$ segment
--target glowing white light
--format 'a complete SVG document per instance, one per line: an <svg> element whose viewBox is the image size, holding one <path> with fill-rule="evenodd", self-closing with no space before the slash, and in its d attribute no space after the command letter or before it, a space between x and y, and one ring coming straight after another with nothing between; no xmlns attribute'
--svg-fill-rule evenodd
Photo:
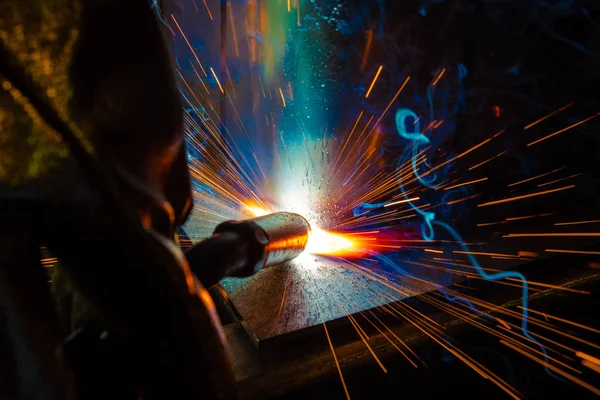
<svg viewBox="0 0 600 400"><path fill-rule="evenodd" d="M311 231L308 242L304 251L311 254L334 255L350 251L355 247L354 242L340 235L322 230L315 225L311 223Z"/></svg>

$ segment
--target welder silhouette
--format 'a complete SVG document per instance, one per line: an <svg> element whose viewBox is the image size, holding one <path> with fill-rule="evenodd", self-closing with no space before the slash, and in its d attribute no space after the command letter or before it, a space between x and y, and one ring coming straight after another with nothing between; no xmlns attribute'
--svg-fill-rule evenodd
<svg viewBox="0 0 600 400"><path fill-rule="evenodd" d="M208 292L190 271L185 257L176 244L175 229L185 221L192 205L182 126L182 109L169 54L154 14L147 0L5 0L0 3L0 268L0 398L56 399L73 398L224 398L237 398L220 324ZM39 258L47 252L60 260L52 277L53 293Z"/></svg>

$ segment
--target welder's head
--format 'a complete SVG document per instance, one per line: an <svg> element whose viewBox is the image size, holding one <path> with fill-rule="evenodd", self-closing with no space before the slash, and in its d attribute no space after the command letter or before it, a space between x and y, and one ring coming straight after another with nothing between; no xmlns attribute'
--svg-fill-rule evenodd
<svg viewBox="0 0 600 400"><path fill-rule="evenodd" d="M191 204L191 192L184 148L182 107L168 50L154 13L145 0L121 1L117 0L81 1L78 7L71 7L72 0L50 2L45 11L40 7L23 5L19 0L9 0L0 5L3 16L21 12L38 13L37 18L2 18L2 40L12 54L39 87L37 91L65 118L74 123L82 134L80 139L114 177L125 201L138 211L173 206L168 213L180 223L184 221ZM48 181L45 188L60 187L60 191L50 194L59 198L74 197L81 187L87 187L86 182L75 183L79 178L67 148L58 135L45 125L16 93L12 93L7 82L0 95L1 117L0 183L14 185Z"/></svg>
<svg viewBox="0 0 600 400"><path fill-rule="evenodd" d="M183 123L182 106L174 77L170 56L165 45L159 24L154 16L142 15L154 13L149 7L141 7L134 2L111 0L98 5L83 7L79 44L74 51L71 69L73 88L72 110L80 119L83 126L88 130L100 156L105 163L116 169L116 173L125 180L124 184L138 207L146 206L147 195L174 203L176 216L181 216L189 205L190 190L183 139ZM106 22L110 21L110 29L105 29Z"/></svg>

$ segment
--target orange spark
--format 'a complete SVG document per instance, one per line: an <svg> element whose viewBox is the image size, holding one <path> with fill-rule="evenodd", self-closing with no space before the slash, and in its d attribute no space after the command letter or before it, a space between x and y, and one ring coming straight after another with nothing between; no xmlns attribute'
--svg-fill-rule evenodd
<svg viewBox="0 0 600 400"><path fill-rule="evenodd" d="M600 112L597 113L583 120L576 123L544 137L532 142L526 145L528 146L528 147L533 145L550 138L578 126L600 115Z"/></svg>
<svg viewBox="0 0 600 400"><path fill-rule="evenodd" d="M286 279L286 284L285 282L282 298L280 305L279 312L278 310L277 318L279 318L284 306L285 302L287 287L290 281L290 275L291 271L288 271L288 273Z"/></svg>
<svg viewBox="0 0 600 400"><path fill-rule="evenodd" d="M543 117L531 123L524 127L524 131L534 126L560 112L568 108L574 104L575 103L570 103L566 105Z"/></svg>
<svg viewBox="0 0 600 400"><path fill-rule="evenodd" d="M407 76L407 77L403 83L390 102L386 108L380 116L369 133L369 134L377 127L379 123L386 114L389 109L398 97L405 87L409 81L411 76Z"/></svg>
<svg viewBox="0 0 600 400"><path fill-rule="evenodd" d="M334 348L327 329L326 324L327 323L323 322L323 325L330 348L332 352L338 373L347 399L350 400L350 396L345 382L344 379L337 357L335 353Z"/></svg>
<svg viewBox="0 0 600 400"><path fill-rule="evenodd" d="M521 257L527 257L534 258L538 257L538 253L534 252L526 251L518 251L518 256Z"/></svg>
<svg viewBox="0 0 600 400"><path fill-rule="evenodd" d="M480 182L485 181L489 178L486 177L484 178L483 178L455 185L445 188L444 189L444 190L448 190L463 186L471 184Z"/></svg>
<svg viewBox="0 0 600 400"><path fill-rule="evenodd" d="M384 208L399 204L407 203L413 201L419 200L421 198L419 197L413 197L415 198L411 198L403 200L397 201L390 203L388 203L383 206Z"/></svg>
<svg viewBox="0 0 600 400"><path fill-rule="evenodd" d="M535 233L517 234L513 234L503 235L503 237L511 238L516 237L600 237L600 232L585 232L581 233Z"/></svg>
<svg viewBox="0 0 600 400"><path fill-rule="evenodd" d="M562 181L579 176L583 174L584 173L577 173L564 178L562 178L548 182L542 184L538 184L537 187L541 187L546 186Z"/></svg>
<svg viewBox="0 0 600 400"><path fill-rule="evenodd" d="M499 221L497 222L482 223L475 225L478 227L490 226L492 225L503 224L507 222L505 221Z"/></svg>
<svg viewBox="0 0 600 400"><path fill-rule="evenodd" d="M436 86L436 85L441 78L444 74L446 70L444 67L432 84L432 86Z"/></svg>
<svg viewBox="0 0 600 400"><path fill-rule="evenodd" d="M600 255L600 251L585 251L571 250L551 249L546 249L545 251L549 253L562 253L573 254L592 255Z"/></svg>
<svg viewBox="0 0 600 400"><path fill-rule="evenodd" d="M220 89L221 93L224 93L223 87L222 87L220 82L215 72L211 66L210 69L210 70L214 77Z"/></svg>
<svg viewBox="0 0 600 400"><path fill-rule="evenodd" d="M600 396L600 390L588 384L572 375L567 373L551 364L550 364L543 360L530 354L523 350L509 343L502 339L500 342L525 356L542 365L548 368L579 385L589 390L595 394Z"/></svg>
<svg viewBox="0 0 600 400"><path fill-rule="evenodd" d="M541 177L546 176L555 172L557 172L565 168L566 167L562 167L552 171L535 176L518 182L513 183L508 185L509 187L521 184L522 183L529 182L529 181L537 179Z"/></svg>
<svg viewBox="0 0 600 400"><path fill-rule="evenodd" d="M504 154L509 150L506 150L502 152L480 163L476 165L469 168L469 172L470 171L483 165Z"/></svg>
<svg viewBox="0 0 600 400"><path fill-rule="evenodd" d="M582 365L583 365L589 368L598 373L600 373L600 365L596 364L584 359L583 361L582 359Z"/></svg>
<svg viewBox="0 0 600 400"><path fill-rule="evenodd" d="M368 98L382 70L383 66L381 64L366 94L365 98Z"/></svg>
<svg viewBox="0 0 600 400"><path fill-rule="evenodd" d="M508 330L511 330L511 328L509 324L505 321L501 319L496 317L496 320Z"/></svg>
<svg viewBox="0 0 600 400"><path fill-rule="evenodd" d="M366 30L367 39L363 56L361 64L361 72L365 68L367 60L368 54L369 54L372 42L373 31L372 30L368 30L367 32Z"/></svg>
<svg viewBox="0 0 600 400"><path fill-rule="evenodd" d="M282 90L280 86L279 90L283 104L284 108L286 107L286 103L284 95Z"/></svg>
<svg viewBox="0 0 600 400"><path fill-rule="evenodd" d="M192 53L200 66L205 76L207 76L207 74L202 65L199 59L190 43L179 25L173 14L171 14L171 16L185 40Z"/></svg>
<svg viewBox="0 0 600 400"><path fill-rule="evenodd" d="M574 184L569 186L556 189L539 192L529 194L500 200L479 204L478 207L490 206L491 205L500 204L513 201L520 200L528 198L542 195L556 192L573 188L576 186Z"/></svg>
<svg viewBox="0 0 600 400"><path fill-rule="evenodd" d="M553 224L556 226L568 225L585 224L592 223L596 223L600 222L600 220L589 220L585 221L569 222L557 223Z"/></svg>
<svg viewBox="0 0 600 400"><path fill-rule="evenodd" d="M213 20L213 17L211 12L206 1L207 0L203 0L204 2L204 6L205 4L206 9L211 20Z"/></svg>
<svg viewBox="0 0 600 400"><path fill-rule="evenodd" d="M476 194L469 197L459 199L451 201L449 201L445 204L450 205L456 204L458 203L472 199L476 197L480 196L480 194Z"/></svg>

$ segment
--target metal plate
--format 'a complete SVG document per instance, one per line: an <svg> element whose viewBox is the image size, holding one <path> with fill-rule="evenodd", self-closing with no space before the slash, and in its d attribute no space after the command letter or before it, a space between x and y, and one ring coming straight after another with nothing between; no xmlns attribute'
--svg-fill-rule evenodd
<svg viewBox="0 0 600 400"><path fill-rule="evenodd" d="M226 278L221 283L239 314L243 319L246 327L259 342L268 339L294 332L362 311L401 300L407 296L394 289L393 274L386 274L378 270L372 271L382 277L373 279L362 273L356 268L341 261L310 255L303 255L292 263L263 270L251 278L244 279ZM441 276L429 276L428 279L441 279ZM370 271L371 266L367 264L365 270ZM416 288L411 288L410 292L414 295Z"/></svg>

